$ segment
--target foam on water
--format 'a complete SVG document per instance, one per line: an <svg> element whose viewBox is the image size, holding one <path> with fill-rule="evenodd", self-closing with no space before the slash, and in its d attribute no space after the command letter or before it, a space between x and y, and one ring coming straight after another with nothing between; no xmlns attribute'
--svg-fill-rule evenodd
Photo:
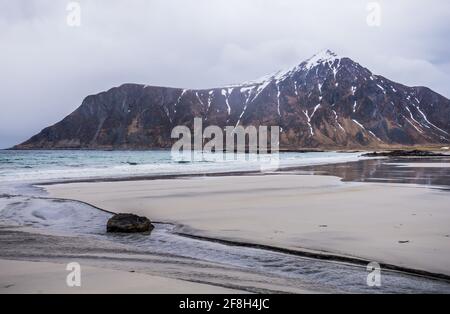
<svg viewBox="0 0 450 314"><path fill-rule="evenodd" d="M205 154L190 162L180 162L171 158L171 151L4 151L0 151L0 182L39 182L89 178L125 177L148 175L161 175L199 173L228 172L237 171L258 170L260 165L257 161L245 159L246 155L229 153ZM358 153L314 152L312 153L281 153L279 157L281 167L311 165L338 162L355 161L360 157Z"/></svg>
<svg viewBox="0 0 450 314"><path fill-rule="evenodd" d="M34 228L43 229L54 234L72 235L95 234L103 234L107 220L112 215L82 203L70 201L24 196L10 196L8 197L0 197L0 224L10 226L30 226Z"/></svg>

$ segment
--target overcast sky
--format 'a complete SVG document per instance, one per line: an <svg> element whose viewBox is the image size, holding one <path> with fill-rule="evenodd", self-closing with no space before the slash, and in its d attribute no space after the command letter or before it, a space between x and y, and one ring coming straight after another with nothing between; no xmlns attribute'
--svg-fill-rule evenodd
<svg viewBox="0 0 450 314"><path fill-rule="evenodd" d="M394 0L376 1L354 0L270 0L115 0L78 1L81 9L81 26L70 27L67 23L67 4L71 1L39 0L0 0L0 147L7 147L25 140L45 127L58 121L78 107L85 96L128 82L165 86L196 88L213 87L252 79L299 63L319 51L328 48L343 56L348 56L374 72L408 85L425 85L450 98L450 0ZM381 7L381 23L378 27L367 24L368 2L378 2Z"/></svg>

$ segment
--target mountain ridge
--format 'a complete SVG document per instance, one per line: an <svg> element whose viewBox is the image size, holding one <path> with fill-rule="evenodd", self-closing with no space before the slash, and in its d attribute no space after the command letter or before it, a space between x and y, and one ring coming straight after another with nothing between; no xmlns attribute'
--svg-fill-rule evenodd
<svg viewBox="0 0 450 314"><path fill-rule="evenodd" d="M450 140L450 100L426 87L409 87L376 74L349 58L339 56L329 50L325 50L293 67L267 75L255 80L208 89L187 89L126 83L97 94L87 96L78 108L59 122L43 130L26 141L13 148L18 149L64 149L68 148L109 149L130 149L169 148L174 140L170 138L171 129L177 125L186 125L192 129L194 117L202 117L205 127L212 125L223 127L227 125L241 126L280 125L280 147L285 149L316 148L324 149L331 148L354 149L402 145L448 144Z"/></svg>

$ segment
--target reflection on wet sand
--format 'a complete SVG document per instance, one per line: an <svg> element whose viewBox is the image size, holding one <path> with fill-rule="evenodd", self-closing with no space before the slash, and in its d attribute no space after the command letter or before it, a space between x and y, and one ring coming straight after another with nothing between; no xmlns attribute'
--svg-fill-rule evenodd
<svg viewBox="0 0 450 314"><path fill-rule="evenodd" d="M418 184L432 186L442 187L447 190L450 189L450 167L429 167L430 163L442 164L445 163L450 163L450 157L433 157L419 158L398 158L376 159L367 159L348 163L321 165L303 167L302 170L323 175L332 175L340 177L344 181L371 182L396 183Z"/></svg>

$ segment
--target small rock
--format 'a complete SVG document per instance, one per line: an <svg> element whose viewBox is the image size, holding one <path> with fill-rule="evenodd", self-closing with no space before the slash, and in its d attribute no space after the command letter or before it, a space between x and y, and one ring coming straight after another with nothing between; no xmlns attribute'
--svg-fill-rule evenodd
<svg viewBox="0 0 450 314"><path fill-rule="evenodd" d="M107 223L107 232L112 232L133 233L148 232L152 230L154 227L151 222L148 218L139 216L132 214L123 213L119 213L110 218Z"/></svg>
<svg viewBox="0 0 450 314"><path fill-rule="evenodd" d="M436 153L431 151L417 150L392 150L394 151L375 152L363 154L362 156L369 157L402 157L407 156L412 157L410 156L417 157L427 157L448 156L444 154Z"/></svg>

